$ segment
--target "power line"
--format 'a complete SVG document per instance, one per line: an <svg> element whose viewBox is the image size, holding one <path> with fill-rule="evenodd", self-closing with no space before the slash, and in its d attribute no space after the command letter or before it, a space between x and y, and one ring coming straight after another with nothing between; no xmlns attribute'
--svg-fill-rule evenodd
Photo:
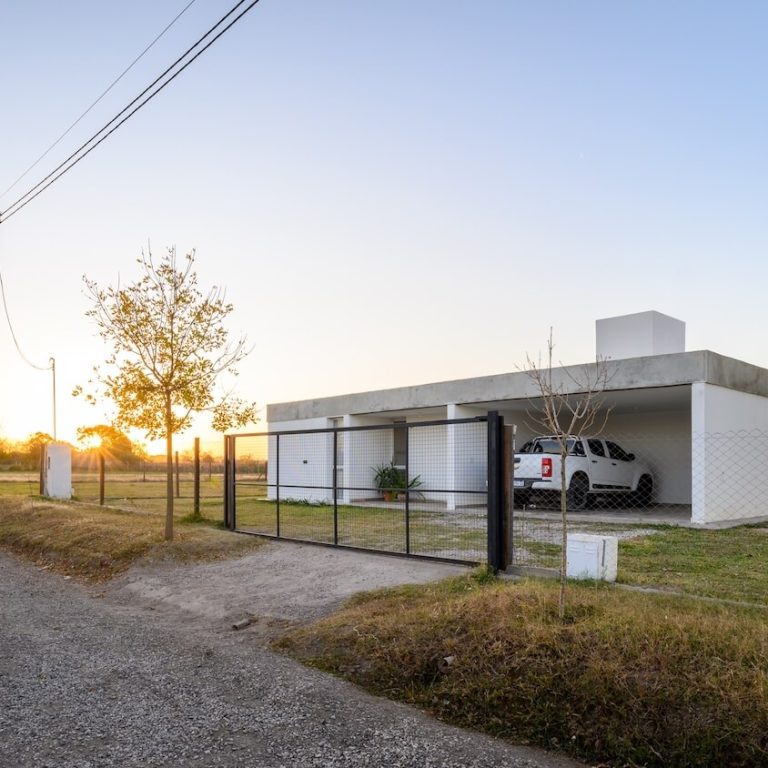
<svg viewBox="0 0 768 768"><path fill-rule="evenodd" d="M141 52L110 84L64 132L7 188L0 195L0 200L35 168L73 129L113 88L164 35L193 4L197 0L191 0L187 4Z"/></svg>
<svg viewBox="0 0 768 768"><path fill-rule="evenodd" d="M54 357L49 358L49 365L46 367L36 365L27 358L22 351L15 334L8 309L2 277L0 273L0 293L8 326L16 349L23 361L32 368L39 371L51 371L52 375L52 403L53 425L53 434L54 442L57 438L57 413L56 390L56 362Z"/></svg>
<svg viewBox="0 0 768 768"><path fill-rule="evenodd" d="M12 338L17 351L24 362L32 368L41 371L46 371L53 369L52 357L49 361L49 365L45 367L39 366L31 362L22 351L16 336L11 320L6 299L5 291L1 273L0 274L0 292L2 299L5 315L10 332Z"/></svg>
<svg viewBox="0 0 768 768"><path fill-rule="evenodd" d="M104 136L92 147L84 152L85 148L92 143L146 94L182 61L197 47L219 26L247 0L239 0L233 8L229 11L168 67L148 86L124 108L45 177L0 213L0 223L4 222L65 173L85 156L107 136ZM249 7L232 22L239 20L259 0L254 0ZM159 87L144 103L155 95L170 82L171 78ZM180 69L179 73L194 60L195 56ZM214 40L230 27L230 23ZM122 120L115 128L119 127L126 120ZM56 175L61 169L65 169L60 174ZM135 112L144 104L140 104ZM49 179L53 180L47 185Z"/></svg>
<svg viewBox="0 0 768 768"><path fill-rule="evenodd" d="M122 110L56 168L3 211L0 211L0 225L8 220L69 171L137 112L157 95L260 1L254 0L222 29L175 72L163 82L142 101L143 97L208 37L247 0L240 0L234 7L217 22L195 43ZM128 112L138 102L135 108Z"/></svg>

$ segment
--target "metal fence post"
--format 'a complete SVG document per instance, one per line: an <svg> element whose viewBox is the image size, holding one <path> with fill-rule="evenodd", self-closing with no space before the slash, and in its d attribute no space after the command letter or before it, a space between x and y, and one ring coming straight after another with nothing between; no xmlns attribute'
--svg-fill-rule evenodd
<svg viewBox="0 0 768 768"><path fill-rule="evenodd" d="M45 444L41 444L39 454L39 493L41 496L45 495L45 472L46 452L46 448Z"/></svg>
<svg viewBox="0 0 768 768"><path fill-rule="evenodd" d="M276 470L276 536L280 538L280 436L279 432L276 436L276 462L275 466Z"/></svg>
<svg viewBox="0 0 768 768"><path fill-rule="evenodd" d="M409 481L409 454L410 432L406 422L404 426L406 436L405 445L405 516L406 538L406 554L410 554L411 550L410 531L410 504ZM396 426L394 429L400 428ZM394 435L393 440L394 443Z"/></svg>
<svg viewBox="0 0 768 768"><path fill-rule="evenodd" d="M496 411L488 412L487 430L488 460L487 535L488 533L487 552L488 565L495 570L503 569L505 565L504 560L505 537L504 514L504 448L503 417Z"/></svg>
<svg viewBox="0 0 768 768"><path fill-rule="evenodd" d="M105 458L103 450L99 449L99 505L103 506L105 502Z"/></svg>
<svg viewBox="0 0 768 768"><path fill-rule="evenodd" d="M337 467L338 461L338 430L334 427L333 436L333 466L332 470L333 474L332 479L333 491L333 517L334 545L338 545L338 505L337 501L338 495L338 471Z"/></svg>
<svg viewBox="0 0 768 768"><path fill-rule="evenodd" d="M195 517L200 515L200 437L194 437L194 470L193 503L193 513Z"/></svg>
<svg viewBox="0 0 768 768"><path fill-rule="evenodd" d="M235 449L235 442L236 436L230 435L224 437L224 521L226 526L231 530L235 530L236 525L235 465L234 461Z"/></svg>
<svg viewBox="0 0 768 768"><path fill-rule="evenodd" d="M503 483L504 493L503 501L504 513L504 566L505 570L514 563L514 539L513 534L514 526L514 454L516 447L516 425L503 426L504 440Z"/></svg>

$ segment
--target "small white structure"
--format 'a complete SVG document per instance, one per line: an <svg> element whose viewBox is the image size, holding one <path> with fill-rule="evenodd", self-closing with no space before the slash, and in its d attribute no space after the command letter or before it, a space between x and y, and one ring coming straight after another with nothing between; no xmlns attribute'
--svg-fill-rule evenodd
<svg viewBox="0 0 768 768"><path fill-rule="evenodd" d="M617 537L575 533L568 535L567 544L567 577L575 579L591 579L615 582L617 577L618 541Z"/></svg>
<svg viewBox="0 0 768 768"><path fill-rule="evenodd" d="M71 450L69 445L52 443L44 446L42 461L41 484L41 495L51 498L60 499L71 499L72 493Z"/></svg>
<svg viewBox="0 0 768 768"><path fill-rule="evenodd" d="M623 359L681 353L685 351L685 322L656 311L644 312L596 320L596 351L598 359L604 360L613 359Z"/></svg>

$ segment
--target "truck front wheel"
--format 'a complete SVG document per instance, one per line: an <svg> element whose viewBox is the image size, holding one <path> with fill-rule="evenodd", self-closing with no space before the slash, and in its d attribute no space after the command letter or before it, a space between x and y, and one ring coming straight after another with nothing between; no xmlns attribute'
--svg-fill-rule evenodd
<svg viewBox="0 0 768 768"><path fill-rule="evenodd" d="M580 474L573 476L569 487L567 491L567 508L570 510L582 510L586 509L589 499L589 482L587 478Z"/></svg>
<svg viewBox="0 0 768 768"><path fill-rule="evenodd" d="M647 475L643 475L639 479L635 496L635 502L636 506L647 507L651 504L653 493L653 481L651 477Z"/></svg>

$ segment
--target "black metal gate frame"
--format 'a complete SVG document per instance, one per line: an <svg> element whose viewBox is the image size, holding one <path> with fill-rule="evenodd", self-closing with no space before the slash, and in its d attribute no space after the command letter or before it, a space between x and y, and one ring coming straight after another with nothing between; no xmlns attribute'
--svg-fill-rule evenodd
<svg viewBox="0 0 768 768"><path fill-rule="evenodd" d="M405 557L472 565L478 562L411 553L410 540L410 490L405 488L405 519L406 541L405 553L346 545L338 542L337 458L338 434L344 432L405 429L487 422L487 491L447 489L429 489L430 493L461 493L487 495L487 563L496 570L505 568L508 555L505 551L506 523L504 512L505 502L504 465L504 420L498 412L493 411L484 416L459 419L395 423L391 424L344 427L335 427L234 434L225 436L224 489L224 524L230 531L268 538ZM236 526L236 470L235 447L237 438L274 437L276 445L275 458L275 483L257 483L276 489L276 535L238 530ZM301 434L333 434L333 484L329 486L313 485L280 485L280 436ZM306 488L333 492L333 542L320 542L280 536L280 488ZM409 440L405 440L405 476L409 477ZM376 489L365 487L341 486L344 490L363 491Z"/></svg>

